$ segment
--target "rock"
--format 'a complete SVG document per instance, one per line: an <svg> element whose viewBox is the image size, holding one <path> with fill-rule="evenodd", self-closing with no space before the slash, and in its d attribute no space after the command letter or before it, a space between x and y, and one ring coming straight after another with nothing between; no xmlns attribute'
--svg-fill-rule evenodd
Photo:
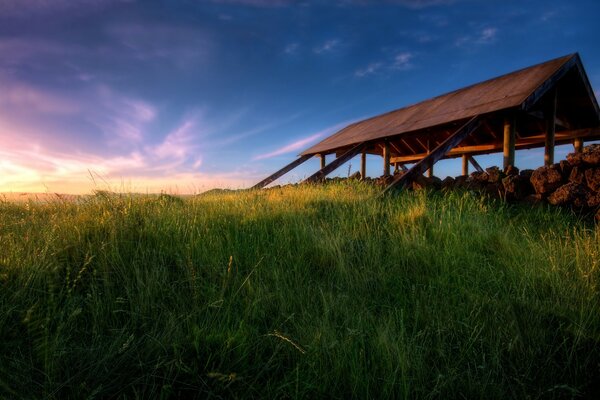
<svg viewBox="0 0 600 400"><path fill-rule="evenodd" d="M522 200L525 202L525 203L533 205L540 203L543 199L542 195L538 194L532 194L527 196Z"/></svg>
<svg viewBox="0 0 600 400"><path fill-rule="evenodd" d="M356 180L360 180L361 178L361 173L358 171L354 172L356 173L351 174L348 178L349 179Z"/></svg>
<svg viewBox="0 0 600 400"><path fill-rule="evenodd" d="M528 178L522 176L516 175L509 175L502 179L503 186L505 190L505 193L507 200L520 200L524 198L533 192L533 189L530 182Z"/></svg>
<svg viewBox="0 0 600 400"><path fill-rule="evenodd" d="M519 170L517 167L510 165L505 169L504 174L507 176L515 176L519 175Z"/></svg>
<svg viewBox="0 0 600 400"><path fill-rule="evenodd" d="M592 144L585 147L581 153L581 159L584 164L591 166L600 166L600 144Z"/></svg>
<svg viewBox="0 0 600 400"><path fill-rule="evenodd" d="M587 185L591 190L596 191L600 191L600 167L596 167L598 168L593 168L586 170L584 174Z"/></svg>
<svg viewBox="0 0 600 400"><path fill-rule="evenodd" d="M437 190L441 189L442 183L441 179L437 177L426 177L421 175L416 179L413 182L412 186L414 190L433 189Z"/></svg>
<svg viewBox="0 0 600 400"><path fill-rule="evenodd" d="M476 171L472 173L471 173L468 179L466 179L470 182L474 182L481 183L488 182L489 177L487 173L488 172L482 172Z"/></svg>
<svg viewBox="0 0 600 400"><path fill-rule="evenodd" d="M442 190L450 190L454 188L455 183L455 179L452 177L448 176L442 180L441 185Z"/></svg>
<svg viewBox="0 0 600 400"><path fill-rule="evenodd" d="M534 171L535 170L529 169L525 169L520 171L519 176L526 177L524 178L530 179Z"/></svg>
<svg viewBox="0 0 600 400"><path fill-rule="evenodd" d="M504 192L505 194L504 188L501 182L495 182L493 183L489 183L485 184L484 188L485 192L489 193L491 196L498 197L504 197Z"/></svg>
<svg viewBox="0 0 600 400"><path fill-rule="evenodd" d="M593 209L593 208L600 207L600 192L588 192L588 194L586 200L586 206Z"/></svg>
<svg viewBox="0 0 600 400"><path fill-rule="evenodd" d="M560 206L572 204L577 200L580 207L586 204L586 200L587 192L586 188L582 185L575 183L571 182L561 186L548 197L548 202L553 205L560 205Z"/></svg>
<svg viewBox="0 0 600 400"><path fill-rule="evenodd" d="M558 167L556 164L549 166L544 166L537 169L532 173L530 180L537 194L548 194L554 191L560 187L562 183L562 176Z"/></svg>
<svg viewBox="0 0 600 400"><path fill-rule="evenodd" d="M457 188L465 188L467 184L467 182L468 176L464 175L460 175L462 176L459 176L454 179L454 186Z"/></svg>
<svg viewBox="0 0 600 400"><path fill-rule="evenodd" d="M572 166L565 160L561 160L558 164L559 169L560 169L563 180L564 181L568 180L569 177L572 169Z"/></svg>
<svg viewBox="0 0 600 400"><path fill-rule="evenodd" d="M503 177L503 173L497 166L493 166L491 167L485 169L487 170L485 170L488 175L488 182L491 183L500 183Z"/></svg>
<svg viewBox="0 0 600 400"><path fill-rule="evenodd" d="M581 166L583 163L581 155L581 153L569 153L566 157L567 162L573 167L577 166Z"/></svg>
<svg viewBox="0 0 600 400"><path fill-rule="evenodd" d="M584 182L585 177L584 175L584 171L581 166L573 166L572 169L568 179L569 181L574 183L583 184Z"/></svg>

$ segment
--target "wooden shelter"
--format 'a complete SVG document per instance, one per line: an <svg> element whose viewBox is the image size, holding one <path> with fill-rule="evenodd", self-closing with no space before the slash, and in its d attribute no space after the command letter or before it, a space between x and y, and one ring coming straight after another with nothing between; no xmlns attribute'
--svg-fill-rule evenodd
<svg viewBox="0 0 600 400"><path fill-rule="evenodd" d="M579 55L575 53L526 68L399 109L351 124L304 151L296 160L257 184L253 188L262 188L312 157L319 156L322 168L304 181L310 182L322 179L353 157L361 155L361 176L366 177L366 154L380 155L383 159L383 175L391 175L390 165L406 170L405 164L415 164L404 173L395 175L388 187L407 185L427 170L432 174L434 164L441 159L462 157L463 175L468 174L468 163L480 169L473 156L477 155L504 152L504 168L514 164L516 150L545 147L544 161L547 166L554 162L554 145L573 143L576 151L581 151L584 140L600 140L600 110ZM334 153L335 159L327 164L325 157Z"/></svg>

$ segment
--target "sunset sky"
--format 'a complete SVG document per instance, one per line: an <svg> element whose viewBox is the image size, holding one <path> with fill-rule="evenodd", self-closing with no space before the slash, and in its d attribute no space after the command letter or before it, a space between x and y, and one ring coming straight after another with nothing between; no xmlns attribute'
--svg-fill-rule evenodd
<svg viewBox="0 0 600 400"><path fill-rule="evenodd" d="M293 160L299 152L351 122L397 108L517 69L578 51L598 97L600 86L600 1L512 0L491 1L461 0L302 0L162 0L0 0L0 192L43 192L88 193L95 189L153 192L195 193L215 187L241 188L249 186ZM544 163L541 150L517 152L517 166L534 167ZM461 166L449 160L436 165L436 176L459 175ZM318 169L318 160L312 160L288 175L284 181L298 179ZM369 171L373 175L381 174L381 159L369 158ZM483 165L502 164L500 155L480 158ZM563 157L571 148L557 148L557 157ZM350 168L346 164L337 173L345 176ZM355 172L359 164L353 160L350 169Z"/></svg>

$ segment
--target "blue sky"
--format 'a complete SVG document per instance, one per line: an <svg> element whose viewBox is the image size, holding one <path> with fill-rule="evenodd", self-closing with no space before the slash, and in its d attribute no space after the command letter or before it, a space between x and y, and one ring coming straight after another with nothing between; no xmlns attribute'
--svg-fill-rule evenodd
<svg viewBox="0 0 600 400"><path fill-rule="evenodd" d="M294 159L299 152L351 122L397 108L517 69L578 51L597 94L600 87L599 1L558 1L393 0L381 1L341 0L205 0L158 1L112 0L0 0L0 191L17 191L88 193L94 188L138 191L192 193L216 187L247 187ZM541 166L543 158L539 150L517 152L517 165L523 167ZM306 176L318 169L317 159L286 175L284 182ZM436 165L436 176L459 175L457 162L444 161ZM369 174L381 174L381 158L369 157ZM502 164L499 155L480 158L483 165ZM357 169L357 161L336 171L342 176ZM557 149L557 158L566 155L570 148Z"/></svg>

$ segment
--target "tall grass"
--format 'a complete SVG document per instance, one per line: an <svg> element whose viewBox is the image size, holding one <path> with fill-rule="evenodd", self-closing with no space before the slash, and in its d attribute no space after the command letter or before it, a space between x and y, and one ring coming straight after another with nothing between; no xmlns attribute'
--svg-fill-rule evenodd
<svg viewBox="0 0 600 400"><path fill-rule="evenodd" d="M209 194L185 200L170 196L115 196L101 193L82 202L0 203L0 398L170 398L174 397L355 398L592 398L600 394L600 230L567 212L554 209L507 206L467 193L403 193L380 198L375 188L355 182L318 186L289 187L272 190Z"/></svg>

